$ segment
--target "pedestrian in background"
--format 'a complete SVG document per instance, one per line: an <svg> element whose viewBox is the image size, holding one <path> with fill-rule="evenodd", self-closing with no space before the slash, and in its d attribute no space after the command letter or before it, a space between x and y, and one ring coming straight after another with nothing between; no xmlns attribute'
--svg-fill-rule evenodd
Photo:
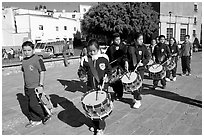
<svg viewBox="0 0 204 137"><path fill-rule="evenodd" d="M191 75L191 70L190 66L193 50L193 46L189 39L190 39L190 35L186 35L185 37L185 41L182 43L181 48L181 59L182 71L182 73L183 71L182 76L186 75L187 76Z"/></svg>
<svg viewBox="0 0 204 137"><path fill-rule="evenodd" d="M74 56L74 50L72 38L69 38L69 52L71 56Z"/></svg>
<svg viewBox="0 0 204 137"><path fill-rule="evenodd" d="M69 61L70 52L69 47L69 43L65 38L64 43L63 50L62 50L64 61L64 66L67 67L69 63L68 59Z"/></svg>

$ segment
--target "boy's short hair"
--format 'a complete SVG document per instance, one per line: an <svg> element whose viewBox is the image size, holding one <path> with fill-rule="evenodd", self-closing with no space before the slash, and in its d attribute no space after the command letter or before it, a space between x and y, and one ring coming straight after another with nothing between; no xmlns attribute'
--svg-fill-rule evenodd
<svg viewBox="0 0 204 137"><path fill-rule="evenodd" d="M185 39L187 37L189 40L190 36L191 35L185 35Z"/></svg>
<svg viewBox="0 0 204 137"><path fill-rule="evenodd" d="M113 35L113 39L118 38L116 37L120 37L120 34L118 33L114 33Z"/></svg>
<svg viewBox="0 0 204 137"><path fill-rule="evenodd" d="M93 45L98 49L99 49L99 45L97 40L93 38L94 39L90 39L88 42L88 43L87 47L89 47Z"/></svg>
<svg viewBox="0 0 204 137"><path fill-rule="evenodd" d="M33 50L34 48L34 44L30 41L26 41L22 44L22 48L26 47L24 46L30 46Z"/></svg>
<svg viewBox="0 0 204 137"><path fill-rule="evenodd" d="M161 38L165 38L165 36L164 35L160 35L159 37L159 41Z"/></svg>

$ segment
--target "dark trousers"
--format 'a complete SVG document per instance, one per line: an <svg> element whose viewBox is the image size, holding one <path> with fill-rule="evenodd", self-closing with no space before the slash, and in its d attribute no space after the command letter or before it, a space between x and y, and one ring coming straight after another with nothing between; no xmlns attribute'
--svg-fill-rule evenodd
<svg viewBox="0 0 204 137"><path fill-rule="evenodd" d="M121 80L120 79L110 85L113 89L114 93L115 91L116 97L121 98L123 95L123 84Z"/></svg>
<svg viewBox="0 0 204 137"><path fill-rule="evenodd" d="M105 124L106 126L105 122L105 118L101 118L103 119L94 119L92 120L94 127L95 130L99 129L100 130L104 130L105 128Z"/></svg>
<svg viewBox="0 0 204 137"><path fill-rule="evenodd" d="M170 78L171 73L172 73L172 77L176 77L177 67L177 62L175 62L176 64L175 68L171 70L167 70L166 73L166 77L169 78Z"/></svg>
<svg viewBox="0 0 204 137"><path fill-rule="evenodd" d="M132 93L134 98L134 99L138 100L142 100L141 94L143 87L142 85L138 90L136 90ZM140 75L142 80L144 79L144 71L146 70L141 69L143 70L140 70L138 71Z"/></svg>
<svg viewBox="0 0 204 137"><path fill-rule="evenodd" d="M186 72L191 73L190 62L190 56L182 56L181 59L182 69L182 71L185 75Z"/></svg>
<svg viewBox="0 0 204 137"><path fill-rule="evenodd" d="M164 86L166 86L166 82L165 77L163 79L157 80L153 80L153 84L154 86L158 86L158 82L161 81L161 85Z"/></svg>
<svg viewBox="0 0 204 137"><path fill-rule="evenodd" d="M39 121L45 118L44 112L41 105L39 104L37 96L35 93L34 88L29 89L27 88L23 89L25 90L25 95L28 101L27 107L28 107L27 109L29 110L28 119L34 121Z"/></svg>

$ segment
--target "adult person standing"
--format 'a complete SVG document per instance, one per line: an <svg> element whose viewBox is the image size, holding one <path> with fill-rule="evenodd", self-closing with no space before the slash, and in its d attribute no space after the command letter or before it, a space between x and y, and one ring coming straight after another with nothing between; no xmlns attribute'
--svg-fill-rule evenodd
<svg viewBox="0 0 204 137"><path fill-rule="evenodd" d="M74 56L74 51L73 42L72 38L69 38L69 52L71 56Z"/></svg>
<svg viewBox="0 0 204 137"><path fill-rule="evenodd" d="M127 56L128 62L125 62L125 68L127 68L127 71L133 72L135 70L136 66L138 66L137 70L139 73L141 77L141 78L143 82L144 76L145 66L147 65L151 57L149 52L146 46L144 45L143 40L143 36L140 32L136 37L136 42L132 45L129 46L127 52ZM142 85L140 88L132 92L134 100L133 101L133 108L139 108L141 105L141 101L142 99L141 94L143 87L142 89Z"/></svg>
<svg viewBox="0 0 204 137"><path fill-rule="evenodd" d="M67 67L69 63L68 60L70 55L69 44L69 43L65 38L64 43L63 50L62 50L64 61L64 66Z"/></svg>
<svg viewBox="0 0 204 137"><path fill-rule="evenodd" d="M165 63L167 60L168 59L171 57L170 49L169 49L168 45L165 44L165 37L164 35L160 35L159 38L159 43L155 46L153 54L153 57L156 63L162 65L160 64L164 65L164 68L166 64ZM160 79L163 90L164 89L166 88L166 82L165 77L161 79ZM157 79L153 79L153 87L154 91L155 89L158 85L159 80Z"/></svg>
<svg viewBox="0 0 204 137"><path fill-rule="evenodd" d="M175 67L171 70L167 70L166 73L166 81L170 81L170 76L172 73L172 78L173 76L172 80L175 81L176 81L176 77L177 67L178 57L179 53L179 49L177 45L176 40L175 38L171 37L169 42L169 46L168 44L171 53L172 55L172 60L174 61L175 65Z"/></svg>
<svg viewBox="0 0 204 137"><path fill-rule="evenodd" d="M125 70L125 61L127 60L127 56L126 54L127 50L126 45L124 45L121 41L120 34L118 33L114 33L113 36L113 41L112 43L108 48L106 52L107 56L108 55L110 63L112 68L116 68L116 71L121 71L122 70L120 69ZM113 88L113 89L115 93L114 94L114 95L116 99L117 100L118 100L122 99L123 93L123 85L121 80L119 79L109 85ZM119 72L115 72L117 73Z"/></svg>
<svg viewBox="0 0 204 137"><path fill-rule="evenodd" d="M193 46L189 39L190 39L190 35L186 35L185 37L185 41L182 43L181 48L181 58L182 72L183 72L182 76L186 75L187 76L191 75L191 71L190 64L192 56L193 50Z"/></svg>

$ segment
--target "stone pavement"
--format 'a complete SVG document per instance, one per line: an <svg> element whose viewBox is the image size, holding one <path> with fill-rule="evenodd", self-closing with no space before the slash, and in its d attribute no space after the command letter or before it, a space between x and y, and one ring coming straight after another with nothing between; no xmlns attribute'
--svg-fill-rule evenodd
<svg viewBox="0 0 204 137"><path fill-rule="evenodd" d="M178 74L176 82L168 82L166 89L157 88L156 90L151 90L152 80L148 79L149 78L143 80L144 89L142 93L142 106L138 109L131 108L131 103L132 95L125 92L122 101L113 101L114 107L112 113L105 119L106 125L104 133L107 135L202 135L202 57L202 52L198 52L194 54L192 61L192 76L180 76L181 71L180 62L178 62ZM50 96L54 106L52 119L45 125L41 125L31 128L25 128L24 126L28 121L25 115L24 107L23 106L25 103L23 87L23 78L21 72L5 75L2 73L2 134L5 135L90 135L94 134L87 129L91 124L90 120L85 117L81 102L81 98L86 90L84 87L85 85L78 80L77 73L79 62L76 58L75 60L70 60L70 65L66 68L64 67L62 62L57 62L47 65L47 69L45 83L45 93ZM112 90L110 87L110 91L112 94Z"/></svg>

